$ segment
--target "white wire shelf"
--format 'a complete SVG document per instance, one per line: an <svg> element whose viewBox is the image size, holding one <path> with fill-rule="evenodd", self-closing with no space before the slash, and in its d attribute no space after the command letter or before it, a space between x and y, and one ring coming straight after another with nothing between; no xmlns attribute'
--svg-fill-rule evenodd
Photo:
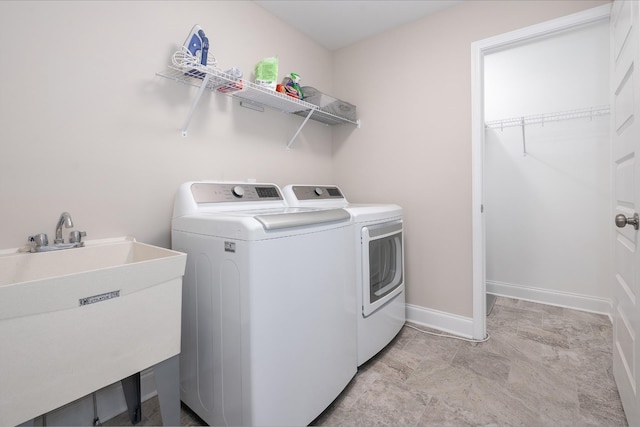
<svg viewBox="0 0 640 427"><path fill-rule="evenodd" d="M591 107L582 109L570 110L560 112L543 114L517 117L505 119L489 121L485 122L485 129L498 129L502 130L509 127L521 126L522 132L523 155L527 156L526 141L526 135L525 128L527 125L538 124L544 125L545 123L566 120L585 118L589 118L591 120L595 117L610 114L610 105L605 106Z"/></svg>
<svg viewBox="0 0 640 427"><path fill-rule="evenodd" d="M605 115L610 113L610 106L605 106L591 107L587 108L535 115L516 117L504 119L488 121L485 124L485 128L492 129L500 128L501 129L509 127L537 124L542 124L557 121L584 118L592 119L594 117Z"/></svg>
<svg viewBox="0 0 640 427"><path fill-rule="evenodd" d="M194 100L187 118L182 128L182 135L187 137L187 129L194 110L204 90L216 91L239 99L260 107L267 107L284 113L296 114L306 118L287 145L288 149L306 123L310 119L330 125L335 125L343 123L349 123L359 127L359 120L352 120L324 110L316 105L292 97L258 85L252 82L237 78L212 66L205 66L195 62L181 51L174 53L174 64L168 66L166 70L156 73L159 76L184 84L200 88ZM231 84L235 89L227 89ZM178 57L178 65L175 64Z"/></svg>

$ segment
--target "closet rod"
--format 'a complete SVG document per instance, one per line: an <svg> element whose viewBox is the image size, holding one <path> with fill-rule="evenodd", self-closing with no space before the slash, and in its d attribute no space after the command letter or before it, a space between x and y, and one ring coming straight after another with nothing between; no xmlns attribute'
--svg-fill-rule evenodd
<svg viewBox="0 0 640 427"><path fill-rule="evenodd" d="M533 124L543 124L547 122L583 118L588 118L592 119L593 117L605 115L610 113L610 105L593 107L581 109L535 115L488 121L485 124L485 128L492 129L498 128L502 129L508 127L521 126Z"/></svg>

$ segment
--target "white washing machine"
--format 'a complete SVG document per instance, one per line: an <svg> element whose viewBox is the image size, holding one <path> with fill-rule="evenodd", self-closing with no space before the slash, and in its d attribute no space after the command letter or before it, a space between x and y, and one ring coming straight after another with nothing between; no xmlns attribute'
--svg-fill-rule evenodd
<svg viewBox="0 0 640 427"><path fill-rule="evenodd" d="M183 286L182 350L180 358L181 400L210 425L240 426L257 425L308 425L338 396L357 371L355 290L351 278L355 254L350 249L353 230L350 214L344 209L321 210L317 209L288 208L277 185L218 182L190 182L181 185L176 198L172 223L172 248L188 254Z"/></svg>
<svg viewBox="0 0 640 427"><path fill-rule="evenodd" d="M354 222L355 237L351 245L356 254L355 275L355 282L357 294L357 340L358 366L362 365L386 346L397 334L405 323L406 317L404 273L403 211L400 206L393 204L350 204L337 186L309 185L288 185L282 189L288 206L324 208L328 209L343 208L350 212Z"/></svg>

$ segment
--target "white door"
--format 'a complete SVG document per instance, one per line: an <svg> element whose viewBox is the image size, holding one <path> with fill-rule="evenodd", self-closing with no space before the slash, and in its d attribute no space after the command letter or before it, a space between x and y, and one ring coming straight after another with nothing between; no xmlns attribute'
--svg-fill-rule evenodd
<svg viewBox="0 0 640 427"><path fill-rule="evenodd" d="M636 159L640 152L640 71L636 72L640 46L639 20L640 16L639 3L635 1L616 1L613 6L611 17L612 63L612 110L613 114L612 151L614 178L614 214L619 222L614 232L613 329L613 363L614 375L620 394L629 425L640 425L640 336L640 267L640 251L638 247L638 233L633 224L635 214L640 211L640 159ZM626 218L630 219L630 224L626 224Z"/></svg>

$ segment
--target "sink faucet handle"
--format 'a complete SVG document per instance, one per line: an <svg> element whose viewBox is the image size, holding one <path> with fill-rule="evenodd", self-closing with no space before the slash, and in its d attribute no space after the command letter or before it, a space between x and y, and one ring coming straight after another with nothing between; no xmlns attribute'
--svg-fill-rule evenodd
<svg viewBox="0 0 640 427"><path fill-rule="evenodd" d="M69 243L79 243L82 241L82 237L86 237L86 232L84 231L79 231L75 230L69 233Z"/></svg>
<svg viewBox="0 0 640 427"><path fill-rule="evenodd" d="M48 246L49 243L47 234L43 233L41 233L28 237L28 242L33 243L37 246Z"/></svg>

